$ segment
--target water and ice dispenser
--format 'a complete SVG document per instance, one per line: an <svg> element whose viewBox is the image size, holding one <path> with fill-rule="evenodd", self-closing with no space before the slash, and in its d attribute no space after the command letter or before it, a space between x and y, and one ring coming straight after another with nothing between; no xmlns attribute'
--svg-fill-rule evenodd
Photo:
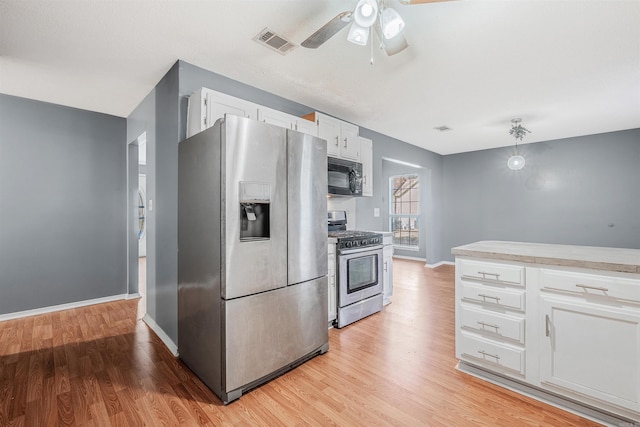
<svg viewBox="0 0 640 427"><path fill-rule="evenodd" d="M240 221L240 241L268 240L270 237L270 215L271 187L269 183L251 182L241 182L239 184Z"/></svg>

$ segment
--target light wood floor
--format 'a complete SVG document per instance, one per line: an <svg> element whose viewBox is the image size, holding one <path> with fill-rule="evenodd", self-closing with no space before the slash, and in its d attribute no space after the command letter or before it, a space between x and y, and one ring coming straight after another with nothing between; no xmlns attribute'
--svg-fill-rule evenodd
<svg viewBox="0 0 640 427"><path fill-rule="evenodd" d="M4 322L0 323L0 426L107 425L138 426L174 425L319 426L388 426L587 426L596 424L454 370L454 279L452 266L443 266L433 270L416 261L394 260L394 300L384 311L340 330L330 329L330 351L247 394L226 407L179 361L175 359L146 325L137 319L137 301L121 301Z"/></svg>

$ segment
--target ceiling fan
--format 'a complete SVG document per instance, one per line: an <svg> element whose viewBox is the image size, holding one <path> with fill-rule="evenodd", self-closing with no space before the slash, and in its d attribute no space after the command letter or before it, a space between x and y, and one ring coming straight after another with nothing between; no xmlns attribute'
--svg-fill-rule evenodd
<svg viewBox="0 0 640 427"><path fill-rule="evenodd" d="M406 39L402 33L404 22L398 13L393 9L385 6L385 0L359 0L354 10L341 12L302 42L301 46L314 49L319 47L345 27L351 23L348 39L352 43L363 46L367 44L370 32L375 31L381 41L381 46L389 56L397 54L408 47ZM411 5L447 1L452 0L399 0L401 4Z"/></svg>

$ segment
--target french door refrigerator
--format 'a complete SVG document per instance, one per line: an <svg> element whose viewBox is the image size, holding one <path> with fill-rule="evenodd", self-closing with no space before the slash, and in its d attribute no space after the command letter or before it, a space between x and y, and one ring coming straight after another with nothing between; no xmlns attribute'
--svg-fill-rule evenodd
<svg viewBox="0 0 640 427"><path fill-rule="evenodd" d="M178 294L178 338L179 356L226 404L238 398L244 393L328 349L327 312L327 235L325 219L327 210L326 141L310 135L240 117L227 115L212 127L179 143Z"/></svg>

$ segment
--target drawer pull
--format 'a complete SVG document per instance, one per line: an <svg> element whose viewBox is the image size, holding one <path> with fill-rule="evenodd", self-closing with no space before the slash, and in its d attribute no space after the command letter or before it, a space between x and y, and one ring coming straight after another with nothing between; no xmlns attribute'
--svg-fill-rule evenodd
<svg viewBox="0 0 640 427"><path fill-rule="evenodd" d="M496 273L484 272L479 271L478 274L483 276L483 278L486 278L486 276L494 276L495 278L495 280L499 280L500 274Z"/></svg>
<svg viewBox="0 0 640 427"><path fill-rule="evenodd" d="M589 289L594 290L605 292L609 292L609 288L591 286L579 284L577 284L574 286L581 288L585 289L585 290Z"/></svg>
<svg viewBox="0 0 640 427"><path fill-rule="evenodd" d="M500 300L500 298L495 296L493 296L482 294L478 294L478 296L483 298L484 299L488 298L490 299L494 299L496 302L497 304Z"/></svg>
<svg viewBox="0 0 640 427"><path fill-rule="evenodd" d="M482 321L477 321L477 322L479 325L488 327L496 329L496 331L500 328L499 325L491 324L486 323Z"/></svg>
<svg viewBox="0 0 640 427"><path fill-rule="evenodd" d="M482 355L491 357L496 359L496 361L501 359L499 355L495 355L488 353L483 350L478 350L478 353L482 354Z"/></svg>

